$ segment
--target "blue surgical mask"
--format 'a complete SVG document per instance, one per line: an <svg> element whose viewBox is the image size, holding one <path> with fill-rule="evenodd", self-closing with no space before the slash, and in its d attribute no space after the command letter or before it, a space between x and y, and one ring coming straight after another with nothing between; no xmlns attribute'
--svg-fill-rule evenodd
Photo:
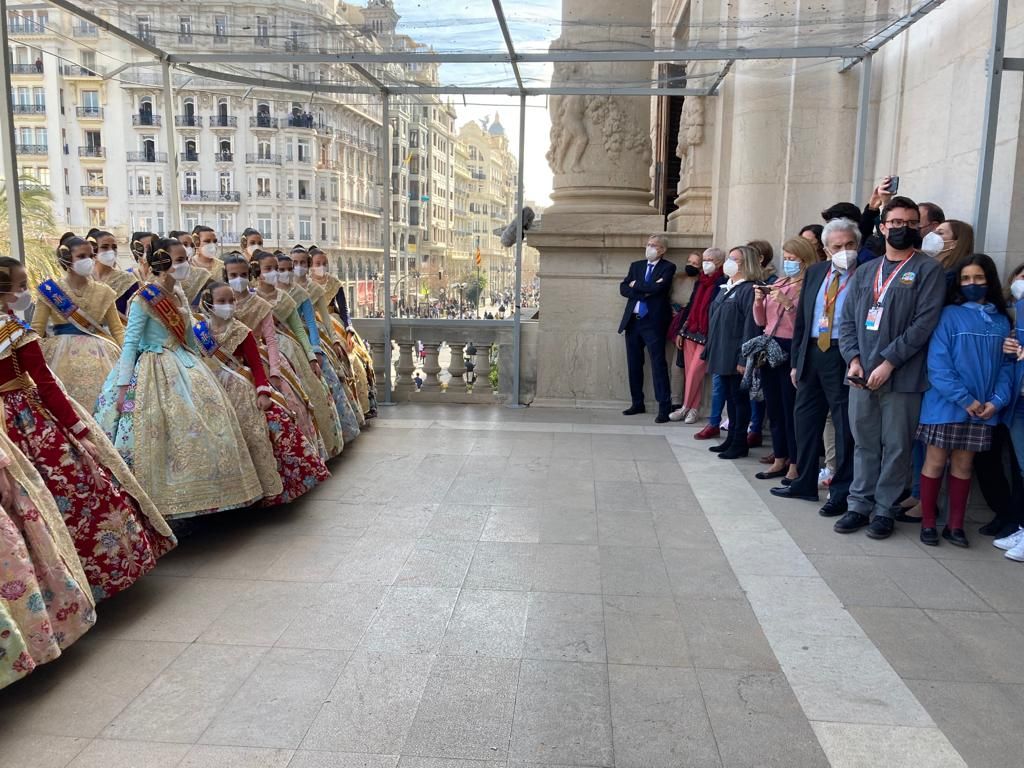
<svg viewBox="0 0 1024 768"><path fill-rule="evenodd" d="M800 273L801 267L801 263L797 261L785 260L783 263L783 272L788 277L795 277Z"/></svg>
<svg viewBox="0 0 1024 768"><path fill-rule="evenodd" d="M966 300L970 302L980 302L987 296L987 285L969 284L971 285L961 285L960 289Z"/></svg>

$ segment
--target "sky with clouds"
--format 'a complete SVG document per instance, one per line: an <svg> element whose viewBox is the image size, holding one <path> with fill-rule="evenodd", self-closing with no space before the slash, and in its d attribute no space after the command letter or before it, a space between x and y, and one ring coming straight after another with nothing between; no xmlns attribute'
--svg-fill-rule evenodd
<svg viewBox="0 0 1024 768"><path fill-rule="evenodd" d="M395 0L395 7L401 18L397 30L439 52L505 52L505 46L491 0ZM552 183L552 174L545 158L549 141L550 122L545 97L533 97L527 101L525 141L524 188L525 198L543 205L548 204ZM546 51L550 42L559 35L560 0L507 0L503 5L516 48L520 51ZM460 125L470 120L492 119L497 112L508 136L513 154L518 152L519 128L519 97L489 96L452 96ZM515 79L508 65L482 65L444 64L439 70L443 84L515 86ZM549 65L533 65L522 70L527 83L546 84L550 81Z"/></svg>

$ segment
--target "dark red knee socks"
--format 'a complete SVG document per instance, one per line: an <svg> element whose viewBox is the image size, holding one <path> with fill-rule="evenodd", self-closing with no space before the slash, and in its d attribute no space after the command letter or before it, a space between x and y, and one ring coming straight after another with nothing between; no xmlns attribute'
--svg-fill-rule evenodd
<svg viewBox="0 0 1024 768"><path fill-rule="evenodd" d="M922 514L922 522L921 524L923 528L936 528L937 507L937 503L942 481L941 477L937 478L930 477L922 473L920 477L920 503Z"/></svg>
<svg viewBox="0 0 1024 768"><path fill-rule="evenodd" d="M950 475L948 481L949 511L948 528L953 529L963 529L967 503L972 480L955 477Z"/></svg>

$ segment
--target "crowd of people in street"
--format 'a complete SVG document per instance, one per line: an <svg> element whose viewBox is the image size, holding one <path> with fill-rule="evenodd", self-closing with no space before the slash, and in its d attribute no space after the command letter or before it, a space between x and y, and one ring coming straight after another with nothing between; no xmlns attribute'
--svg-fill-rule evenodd
<svg viewBox="0 0 1024 768"><path fill-rule="evenodd" d="M57 275L30 286L26 269L16 258L0 257L0 406L0 689L57 657L95 623L97 603L123 591L155 567L194 518L227 510L286 505L330 477L329 465L377 413L374 374L370 352L351 325L345 296L322 248L296 245L287 252L266 250L259 231L247 228L233 250L223 249L213 228L198 225L190 232L136 232L130 240L130 269L121 269L117 240L110 232L65 233L53 258Z"/></svg>
<svg viewBox="0 0 1024 768"><path fill-rule="evenodd" d="M648 241L645 259L633 263L619 290L627 302L619 332L625 333L632 403L624 415L645 413L643 363L649 357L659 409L655 421L697 424L707 406L707 422L694 434L723 460L740 460L762 444L766 423L772 443L755 478L778 483L769 490L775 497L819 503L821 488L828 494L819 514L835 518L834 531L846 535L862 530L873 539L888 539L897 523L917 526L922 544L970 546L964 523L973 476L995 517L980 529L1011 561L1024 562L1024 496L1021 477L1024 455L1024 265L1012 269L1002 281L991 257L975 251L971 224L946 217L940 205L896 195L894 178L882 179L864 209L843 201L822 211L823 224L809 224L782 243L778 262L774 245L762 240L690 254L682 270L666 260L667 238L656 234Z"/></svg>

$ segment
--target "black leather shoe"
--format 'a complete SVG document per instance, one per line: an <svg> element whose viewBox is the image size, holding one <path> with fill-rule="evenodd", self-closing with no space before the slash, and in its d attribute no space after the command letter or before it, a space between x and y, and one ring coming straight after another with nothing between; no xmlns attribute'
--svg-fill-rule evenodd
<svg viewBox="0 0 1024 768"><path fill-rule="evenodd" d="M942 532L942 537L955 546L966 548L970 546L963 529L951 529L945 526Z"/></svg>
<svg viewBox="0 0 1024 768"><path fill-rule="evenodd" d="M819 510L819 515L823 517L836 517L847 514L848 509L846 499L840 500L834 500L830 498L825 503Z"/></svg>
<svg viewBox="0 0 1024 768"><path fill-rule="evenodd" d="M930 546L939 546L939 536L938 531L934 528L922 528L920 534L920 539L923 544Z"/></svg>
<svg viewBox="0 0 1024 768"><path fill-rule="evenodd" d="M643 405L634 405L622 412L623 416L629 416L646 413L646 410Z"/></svg>
<svg viewBox="0 0 1024 768"><path fill-rule="evenodd" d="M847 511L834 525L834 531L838 533L852 533L868 525L870 521L868 516L854 511Z"/></svg>
<svg viewBox="0 0 1024 768"><path fill-rule="evenodd" d="M785 487L790 487L793 481L791 479L787 478L783 478L781 481L781 485Z"/></svg>
<svg viewBox="0 0 1024 768"><path fill-rule="evenodd" d="M729 442L728 440L724 442L713 446L708 447L708 451L715 453L721 453L727 451L729 448Z"/></svg>
<svg viewBox="0 0 1024 768"><path fill-rule="evenodd" d="M762 471L755 474L755 478L762 480L776 479L784 476L788 473L788 468L784 468L780 470L770 471Z"/></svg>
<svg viewBox="0 0 1024 768"><path fill-rule="evenodd" d="M817 495L805 495L794 493L791 486L788 487L782 486L770 488L770 493L777 497L787 499L794 499L813 502L817 502L819 499Z"/></svg>
<svg viewBox="0 0 1024 768"><path fill-rule="evenodd" d="M872 520L865 534L870 538L878 540L886 539L891 536L894 528L894 522L892 518L884 517L876 515Z"/></svg>
<svg viewBox="0 0 1024 768"><path fill-rule="evenodd" d="M727 450L719 453L718 458L726 460L733 460L747 457L749 454L749 449L745 447L739 448L731 447Z"/></svg>
<svg viewBox="0 0 1024 768"><path fill-rule="evenodd" d="M668 414L664 413L659 413L655 419L655 424L661 424L666 423L670 421Z"/></svg>

